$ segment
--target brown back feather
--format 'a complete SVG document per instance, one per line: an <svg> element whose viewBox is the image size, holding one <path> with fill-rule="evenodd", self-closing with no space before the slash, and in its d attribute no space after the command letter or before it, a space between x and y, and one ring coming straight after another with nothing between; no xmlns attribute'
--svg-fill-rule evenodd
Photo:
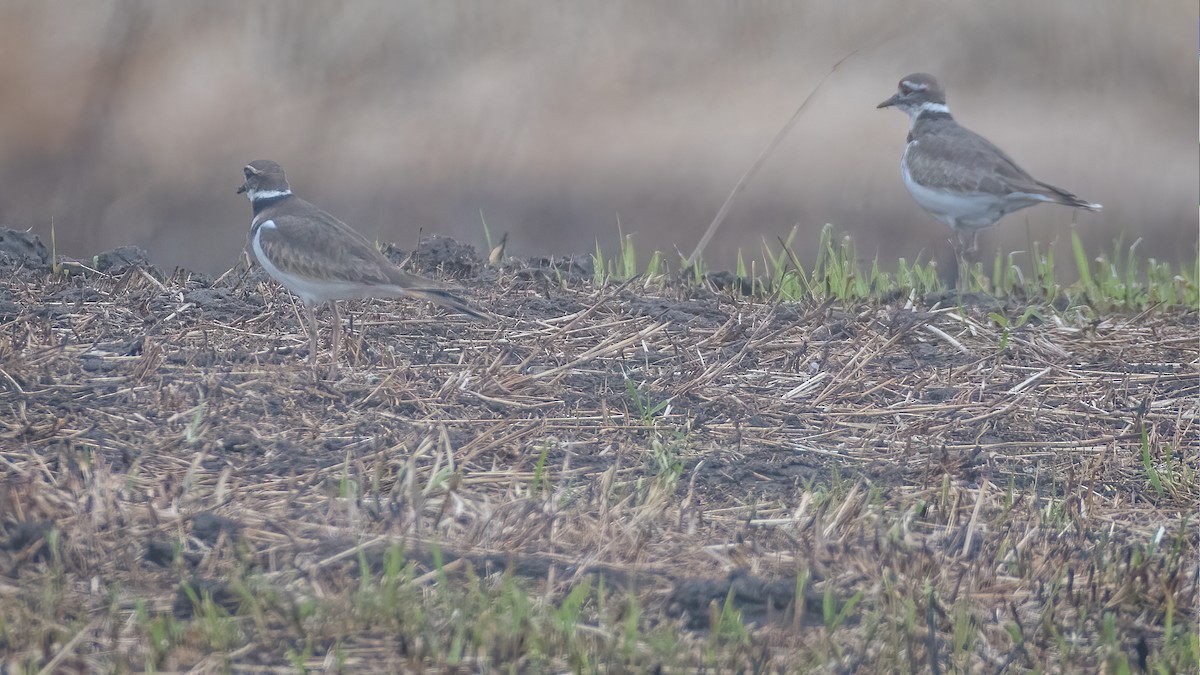
<svg viewBox="0 0 1200 675"><path fill-rule="evenodd" d="M1020 192L1045 195L1057 199L1062 195L1035 179L1007 154L985 138L948 120L921 122L914 133L920 151L910 152L908 159L910 170L915 176L920 176L920 182L928 187L963 192L989 192L1001 194Z"/></svg>
<svg viewBox="0 0 1200 675"><path fill-rule="evenodd" d="M430 279L402 270L391 263L373 244L347 225L326 212L298 198L293 197L260 213L259 222L273 221L275 227L262 230L259 241L264 252L276 267L287 273L319 281L328 280L344 281L366 286L395 287L402 289L405 295L423 299L481 320L490 321L490 317L454 294L450 288Z"/></svg>
<svg viewBox="0 0 1200 675"><path fill-rule="evenodd" d="M288 273L319 280L326 279L373 285L386 285L394 283L390 272L395 268L368 240L348 226L324 211L298 198L288 199L286 212L276 213L270 208L261 215L260 221L273 220L275 227L262 230L260 245L276 266Z"/></svg>

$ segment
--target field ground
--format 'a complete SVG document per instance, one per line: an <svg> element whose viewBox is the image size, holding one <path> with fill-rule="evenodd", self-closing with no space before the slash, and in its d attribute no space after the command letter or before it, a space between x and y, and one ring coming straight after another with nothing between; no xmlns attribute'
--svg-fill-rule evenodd
<svg viewBox="0 0 1200 675"><path fill-rule="evenodd" d="M294 299L254 270L209 278L101 257L69 274L26 269L6 270L0 283L0 658L8 672L160 671L681 672L1195 672L1199 656L1197 589L1200 356L1194 308L1099 316L1045 308L1030 319L1022 306L986 310L907 303L769 303L661 281L594 285L586 260L514 261L495 269L450 246L413 264L457 281L467 297L501 317L488 326L405 300L346 303L352 327L336 380L317 380L306 363L307 341Z"/></svg>

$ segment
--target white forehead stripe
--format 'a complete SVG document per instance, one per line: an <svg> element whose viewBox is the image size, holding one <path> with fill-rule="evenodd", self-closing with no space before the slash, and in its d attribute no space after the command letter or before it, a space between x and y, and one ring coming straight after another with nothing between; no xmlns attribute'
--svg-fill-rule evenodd
<svg viewBox="0 0 1200 675"><path fill-rule="evenodd" d="M928 85L923 82L917 82L906 80L901 83L901 84L909 89L923 91L928 89Z"/></svg>

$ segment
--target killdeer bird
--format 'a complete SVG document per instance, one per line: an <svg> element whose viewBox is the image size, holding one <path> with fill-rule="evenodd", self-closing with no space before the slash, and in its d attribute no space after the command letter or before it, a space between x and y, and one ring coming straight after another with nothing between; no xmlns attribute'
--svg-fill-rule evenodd
<svg viewBox="0 0 1200 675"><path fill-rule="evenodd" d="M478 319L489 320L488 316L472 307L443 285L397 268L366 239L341 221L319 208L293 195L281 166L271 160L256 160L244 167L245 182L236 192L246 194L254 210L249 236L249 247L258 263L277 281L299 297L305 310L310 344L309 361L316 364L317 336L316 306L331 302L333 317L331 344L333 359L328 378L335 376L341 327L336 301L374 297L413 297L423 299Z"/></svg>
<svg viewBox="0 0 1200 675"><path fill-rule="evenodd" d="M951 115L946 103L944 90L934 76L924 73L915 73L902 78L895 95L879 104L877 108L896 107L910 116L910 128L901 164L902 178L915 201L929 213L952 228L954 245L959 268L959 289L964 291L969 273L967 256L976 253L978 232L993 225L1007 214L1040 203L1052 203L1098 212L1102 205L1088 202L1065 190L1035 179L1004 152L983 137L959 125Z"/></svg>

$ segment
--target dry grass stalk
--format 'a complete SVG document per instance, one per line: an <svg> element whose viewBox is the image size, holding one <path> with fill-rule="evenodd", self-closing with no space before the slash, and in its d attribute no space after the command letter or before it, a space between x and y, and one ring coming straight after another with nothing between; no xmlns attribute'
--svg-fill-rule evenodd
<svg viewBox="0 0 1200 675"><path fill-rule="evenodd" d="M472 286L472 300L508 318L497 332L415 304L370 302L351 308L357 330L343 380L314 384L296 351L305 341L303 326L276 288L226 274L218 281L144 271L114 279L98 273L54 280L13 273L0 286L20 309L0 321L0 526L0 614L17 658L49 668L155 663L160 668L206 668L215 663L293 663L287 648L302 634L319 648L299 661L316 668L337 649L350 664L385 663L396 669L442 668L438 654L396 651L406 636L366 621L357 603L364 569L377 578L395 546L401 547L426 598L447 592L446 579L498 589L507 575L523 580L535 605L560 602L583 581L604 576L610 603L636 596L644 625L676 626L677 665L702 664L714 617L731 597L748 631L747 643L723 643L728 663L750 663L761 648L778 667L808 667L817 658L886 669L907 662L993 669L1005 663L1050 669L1099 667L1112 649L1163 657L1168 600L1177 626L1196 612L1196 577L1165 550L1173 545L1195 560L1198 536L1184 526L1200 495L1194 480L1200 449L1195 313L1113 317L1089 324L1030 323L1012 331L1007 348L979 315L886 307L785 309L699 293L686 303L569 283L544 300L541 286L505 274ZM230 635L199 634L198 606L180 599L184 582L207 591L232 617ZM172 611L193 629L156 657L147 623ZM619 634L592 603L574 635L600 646ZM860 591L858 610L832 628L821 608L828 594L838 608ZM1120 630L1115 644L1101 643L1099 623L1108 611ZM320 618L295 624L287 613L312 601ZM666 659L643 639L628 658ZM265 603L249 611L238 585L247 583ZM1055 633L1079 635L1077 651L1065 655ZM907 606L927 619L903 626ZM1005 623L1021 627L1024 641L1015 645ZM1155 481L1142 461L1143 428ZM464 660L482 668L487 654L472 652ZM36 644L58 645L38 661ZM37 598L57 588L53 607Z"/></svg>

